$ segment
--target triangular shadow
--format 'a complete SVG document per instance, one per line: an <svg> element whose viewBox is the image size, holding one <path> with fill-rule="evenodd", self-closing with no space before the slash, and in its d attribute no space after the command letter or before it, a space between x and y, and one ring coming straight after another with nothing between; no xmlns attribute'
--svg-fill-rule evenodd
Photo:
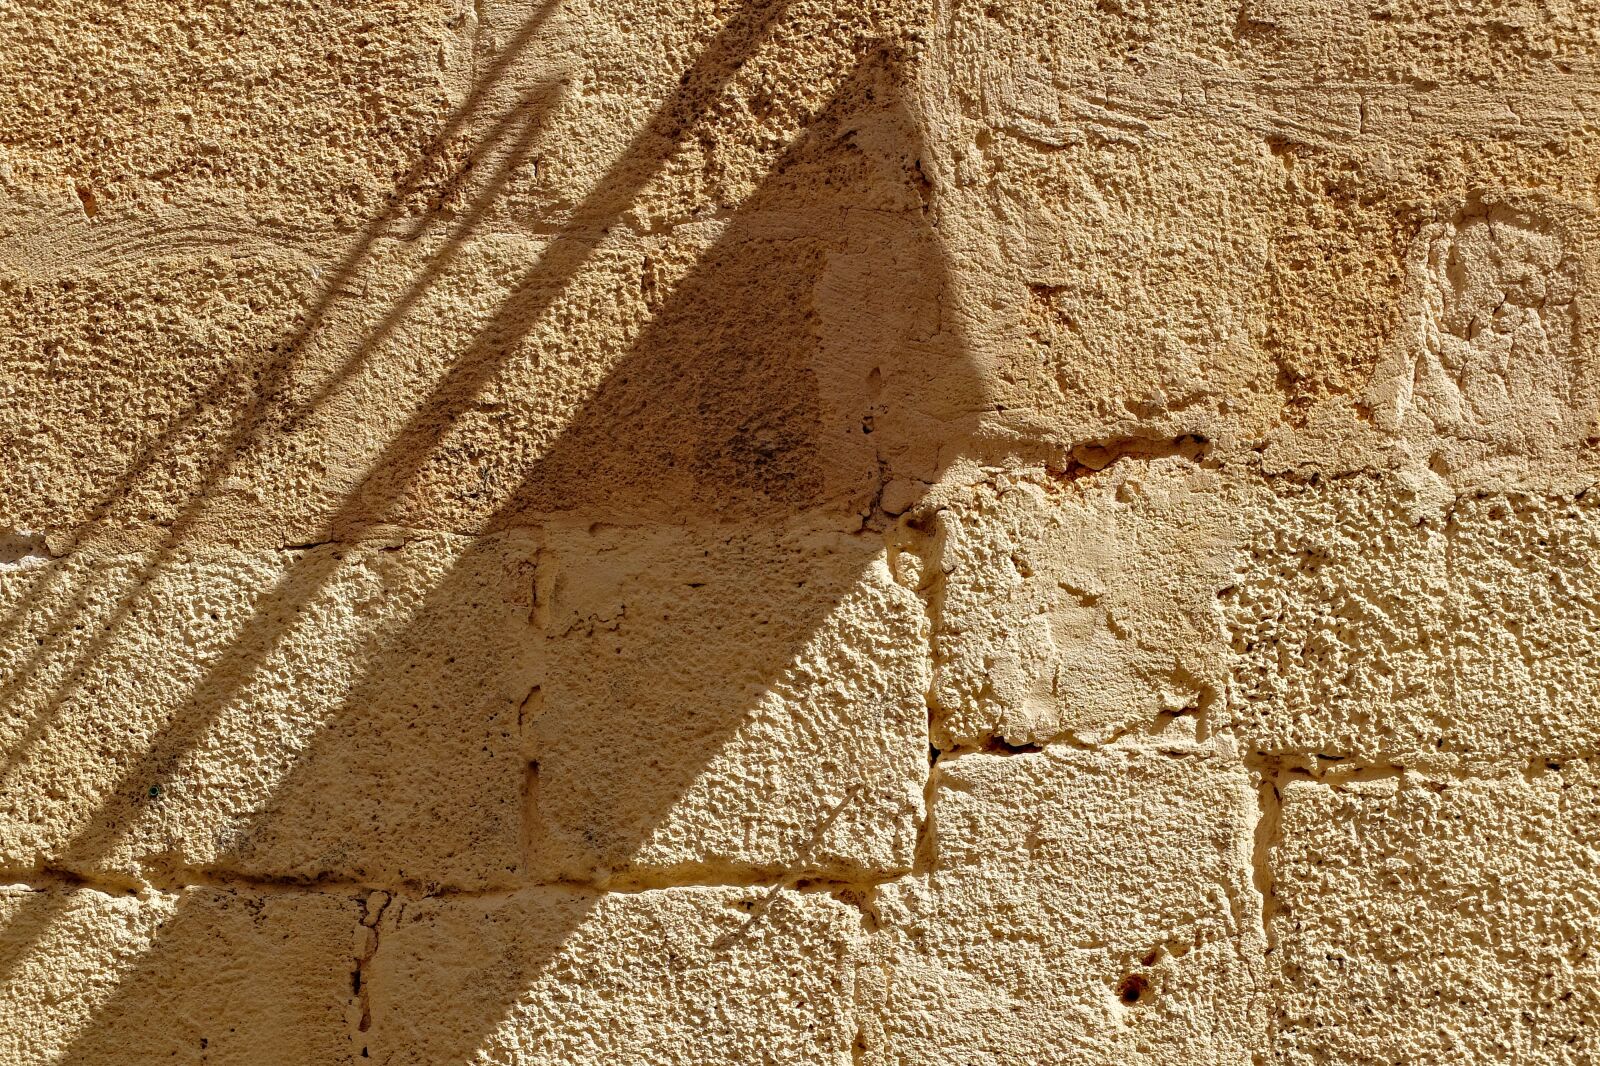
<svg viewBox="0 0 1600 1066"><path fill-rule="evenodd" d="M446 571L400 630L365 651L363 677L204 876L217 886L188 893L60 1060L77 1063L248 1059L244 1046L301 1024L293 1003L235 1033L216 1010L255 988L250 979L220 996L216 972L266 973L268 911L231 903L258 882L288 893L305 884L373 924L377 954L329 960L352 970L347 997L309 1011L322 1024L350 1024L350 1057L390 1062L466 1063L512 1015L523 1025L558 1025L518 1001L582 928L598 896L569 887L523 889L514 906L539 912L533 928L512 933L476 966L427 956L440 942L405 928L430 908L496 909L520 879L649 878L650 839L748 721L759 699L809 699L786 674L802 651L837 637L830 618L884 557L883 487L892 479L914 487L893 505L902 511L961 447L966 425L985 408L981 383L943 309L949 290L920 161L921 138L895 61L866 57L759 187L720 227L691 268L665 289L652 319L552 446L523 470L486 525L500 543L542 529L550 531L544 604L495 599L497 573L468 561ZM617 627L551 652L551 613L562 610L561 570L593 549L639 541L634 570L600 575L606 597L643 597L658 616L631 635ZM538 699L517 702L475 670L492 670L496 646L459 613L464 602L488 612L543 610ZM428 842L476 840L508 809L522 813L531 780L538 785L519 871L469 870L496 893L465 886L430 894L463 859ZM905 710L900 696L885 692L833 708L791 705L801 738L842 743ZM872 796L817 769L815 810L795 811L799 823L826 824L844 840L872 832ZM737 868L731 851L705 866L758 884L779 876L843 876L849 849L787 840L797 859ZM459 767L488 758L503 768L479 777L496 794L474 799L396 791L411 766ZM925 766L926 734L880 737L887 758ZM603 684L563 688L559 655L594 657L587 670ZM715 664L670 660L713 639L727 641ZM394 892L379 919L345 883ZM710 815L737 823L747 815L732 791ZM840 819L832 795L841 792L862 810ZM632 588L629 577L655 567L658 581ZM641 666L666 670L653 693ZM465 958L484 944L455 942L449 949ZM885 845L890 864L906 851L903 841ZM540 1034L543 1047L564 1047L555 1031Z"/></svg>

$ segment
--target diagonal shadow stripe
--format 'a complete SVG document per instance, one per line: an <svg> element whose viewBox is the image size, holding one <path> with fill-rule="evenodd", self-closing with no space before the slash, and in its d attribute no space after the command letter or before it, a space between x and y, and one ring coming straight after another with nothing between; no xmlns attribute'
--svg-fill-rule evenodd
<svg viewBox="0 0 1600 1066"><path fill-rule="evenodd" d="M772 176L675 292L551 451L523 473L520 488L489 518L488 528L510 531L550 512L619 517L632 510L653 521L677 501L680 523L736 517L769 529L796 519L837 523L841 513L829 473L837 446L819 431L822 415L815 369L816 328L796 302L828 265L763 236L763 217L806 193L805 177L850 166L852 123L862 111L902 106L873 95L904 92L891 69L875 58L860 65L801 146L781 159ZM148 781L163 779L216 725L215 716L288 635L281 621L324 589L341 566L336 553L309 553L254 609L243 630L146 753L120 776L110 802L62 856L61 868L91 873L140 811ZM390 513L425 471L435 448L500 363L592 253L592 245L556 242L409 421L357 492L327 526L331 539L361 535L366 515ZM608 856L632 854L748 716L748 700L714 694L685 743L678 722L659 712L632 719L604 769L648 798L645 804L585 811L586 829L605 829ZM711 99L787 5L777 3L718 36L686 77L683 90L630 148L621 186L598 193L574 215L574 228L601 228L625 208L694 119L689 102ZM754 648L747 666L752 676L778 677L804 644L824 629L828 613L881 550L881 539L862 538L856 560L803 596L764 588L759 571L729 578L693 607L703 620L740 607L754 596L776 597L773 614L793 617L781 639ZM170 1003L147 993L155 974L174 963L164 944L187 945L182 927L198 922L180 907L151 950L63 1061L116 1061L123 1033L148 1030ZM366 676L313 745L362 731L364 703L379 699L417 646L442 636L430 623L454 601L465 578L452 570L416 611L410 628L374 657ZM335 808L326 797L340 775L326 776L315 747L298 762L251 829L217 868L249 867L251 854L298 805L314 819ZM959 352L906 343L902 350L864 350L861 378L889 367L977 410L981 391ZM454 989L458 1024L426 1045L389 1046L392 1061L465 1061L514 1006L498 994L483 1003L468 989ZM944 290L943 268L925 221L913 213L907 222L921 297ZM519 960L518 973L535 976L588 911L570 908L543 949ZM840 182L821 207L840 218L846 232L827 239L850 248L849 213L835 208L866 195L860 177ZM593 729L581 717L596 708L547 708L538 737ZM641 752L673 749L651 780L637 780ZM419 731L425 741L446 739L443 720ZM44 932L56 917L46 913L20 919ZM920 146L907 134L898 154L914 162ZM453 677L455 691L471 696L472 678ZM364 871L357 881L407 888ZM675 429L673 411L695 412ZM874 444L880 456L904 441ZM170 542L156 569L170 564Z"/></svg>
<svg viewBox="0 0 1600 1066"><path fill-rule="evenodd" d="M230 433L212 450L210 461L167 540L175 543L253 435L262 433L275 408L282 404L306 347L372 257L375 244L403 221L409 204L441 162L453 141L469 131L493 93L503 90L509 74L560 5L560 0L544 0L480 77L461 106L453 112L391 196L388 207L363 230L334 269L296 331L276 346L277 355L262 368L250 402L236 412ZM136 485L166 457L172 457L204 412L239 388L251 369L245 366L238 375L223 375L133 456L67 537L75 549L86 549L116 536L116 509L133 495ZM446 221L452 236L441 259L450 257L477 228L507 179L530 149L544 115L554 102L548 89L524 101L531 114L515 106L505 111L476 142L473 155L490 153L520 124L515 145L465 211ZM0 681L0 706L8 706L18 684L30 677L44 658L55 653L70 625L70 618L52 629L31 658L16 663ZM400 321L436 271L400 299L380 323L368 344L356 350L354 363ZM27 613L24 605L0 622L0 641L14 640ZM59 570L45 570L29 600L47 597ZM408 236L414 240L433 218L425 218ZM84 659L104 649L101 642L87 647Z"/></svg>
<svg viewBox="0 0 1600 1066"><path fill-rule="evenodd" d="M237 687L284 634L260 637L289 604L323 587L332 569L327 564L314 563L288 575L263 598L236 646L251 649L249 661L239 654L226 654L209 666L194 692L145 754L123 772L88 827L58 853L51 865L66 871L93 870L112 847L129 812L135 810L151 780L193 746ZM330 539L356 531L362 514L385 513L384 502L397 500L439 427L437 421L470 397L463 392L468 382L482 383L505 352L513 321L526 325L536 307L544 307L588 257L588 246L560 245L533 269L548 280L548 290L526 284L508 299L484 334L502 343L498 345L479 339L384 451L372 475L326 524ZM728 22L690 66L672 100L629 145L575 216L570 229L602 228L623 209L683 135L698 103L713 99L788 5L788 0L754 5ZM104 633L114 633L151 575L169 564L204 504L263 412L241 421L236 438L218 452L218 461L137 581L132 582L133 593L104 626ZM50 922L19 916L12 925L44 931ZM31 939L17 928L18 957L25 952ZM99 637L91 646L91 655L104 645ZM262 389L263 397L274 396L277 390ZM611 174L626 176L612 184ZM533 126L524 130L531 143Z"/></svg>

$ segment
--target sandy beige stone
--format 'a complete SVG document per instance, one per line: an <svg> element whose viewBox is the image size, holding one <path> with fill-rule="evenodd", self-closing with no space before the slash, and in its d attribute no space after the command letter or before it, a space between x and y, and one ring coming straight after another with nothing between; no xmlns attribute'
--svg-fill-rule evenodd
<svg viewBox="0 0 1600 1066"><path fill-rule="evenodd" d="M1593 479L1593 458L1582 446L1597 410L1593 382L1594 140L1581 119L1594 102L1590 61L1580 58L1595 31L1576 6L1491 16L1450 5L1400 5L1364 15L1296 3L1125 5L1081 19L1059 6L968 3L944 9L920 82L941 122L930 152L942 194L943 237L963 268L956 278L974 352L993 368L998 420L1028 437L1072 444L1109 437L1203 433L1227 456L1251 460L1262 445L1271 468L1341 472L1437 460L1459 485L1552 485L1564 474ZM1441 254L1470 282L1440 286Z"/></svg>
<svg viewBox="0 0 1600 1066"><path fill-rule="evenodd" d="M928 557L922 580L935 617L934 743L941 747L974 746L993 735L1013 744L1040 743L1065 733L1097 740L1167 715L1197 714L1209 708L1225 678L1215 590L1230 574L1235 537L1222 477L1179 454L1156 458L1087 447L1078 454L1089 462L1115 462L1098 473L1078 465L1071 476L1026 470L942 499L924 552Z"/></svg>
<svg viewBox="0 0 1600 1066"><path fill-rule="evenodd" d="M0 490L0 526L49 535L65 546L81 527L98 520L122 524L170 522L226 503L231 446L245 437L251 416L262 405L258 390L282 389L291 357L283 350L315 296L315 261L283 251L252 256L152 254L138 263L107 262L14 265L0 274L0 318L3 322L0 451L8 476Z"/></svg>
<svg viewBox="0 0 1600 1066"><path fill-rule="evenodd" d="M321 893L260 893L196 887L175 894L119 895L61 887L46 891L0 888L0 1055L7 1063L172 1063L355 1062L352 977L360 949L360 901Z"/></svg>
<svg viewBox="0 0 1600 1066"><path fill-rule="evenodd" d="M873 876L904 872L912 864L927 766L927 619L915 594L893 581L881 536L837 533L811 520L768 529L655 527L552 530L541 566L541 612L545 636L540 691L527 709L527 750L536 775L530 789L530 867L540 876L586 880L616 876L743 877L757 874Z"/></svg>
<svg viewBox="0 0 1600 1066"><path fill-rule="evenodd" d="M839 1063L1565 1063L1594 1059L1592 766L1597 744L1593 486L1599 481L1600 13L1592 0L1058 0L238 0L229 4L23 0L0 9L0 866L0 1062Z"/></svg>
<svg viewBox="0 0 1600 1066"><path fill-rule="evenodd" d="M1596 920L1593 905L1597 819L1595 767L1585 759L1559 764L1540 761L1524 773L1477 779L1390 772L1365 781L1282 779L1282 821L1270 855L1279 992L1274 995L1273 1062L1322 1064L1413 1061L1582 1063L1596 1056Z"/></svg>
<svg viewBox="0 0 1600 1066"><path fill-rule="evenodd" d="M98 528L177 524L187 536L282 545L351 535L380 522L467 533L573 512L608 521L671 521L683 516L772 520L814 509L868 515L886 480L931 483L983 401L975 371L941 312L943 264L921 213L842 207L813 196L814 173L775 175L745 212L643 237L526 236L455 231L354 245L345 256L262 252L253 257L175 254L136 264L107 259L58 267L18 264L4 278L6 432L0 458L19 475L0 488L0 523L68 542ZM872 166L905 183L913 148L885 135ZM844 175L854 187L877 187L878 171ZM855 150L819 131L822 155Z"/></svg>
<svg viewBox="0 0 1600 1066"><path fill-rule="evenodd" d="M903 165L890 155L907 102L895 68L923 33L930 5L923 0L829 0L729 7L707 2L546 3L540 0L491 0L481 5L479 99L471 124L478 173L463 176L461 196L495 181L493 213L586 232L617 221L645 233L747 206L774 174L788 172L812 194L844 209L906 210L922 204L914 185L880 168ZM851 147L841 155L829 144L840 120L850 124ZM859 185L863 163L872 181Z"/></svg>
<svg viewBox="0 0 1600 1066"><path fill-rule="evenodd" d="M1 161L4 185L13 190L43 183L62 204L92 222L128 224L141 234L226 243L245 219L252 229L324 233L328 227L358 228L380 211L402 175L420 164L459 96L471 59L467 6L448 0L319 2L225 6L152 2L37 3L10 7L0 18L0 65L7 141Z"/></svg>
<svg viewBox="0 0 1600 1066"><path fill-rule="evenodd" d="M1254 498L1236 580L1219 590L1233 657L1225 713L1226 726L1238 729L1248 750L1311 751L1371 758L1384 751L1436 750L1453 718L1449 631L1446 624L1450 582L1446 504L1427 489L1387 477L1360 476L1310 484L1280 483Z"/></svg>
<svg viewBox="0 0 1600 1066"><path fill-rule="evenodd" d="M398 1063L473 1062L528 1065L580 1062L692 1064L775 1061L849 1065L859 1026L858 971L869 961L861 912L824 894L762 888L676 888L595 896L561 889L531 889L500 899L445 901L395 899L377 928L380 939L371 970L371 1026L365 1038L374 1060Z"/></svg>
<svg viewBox="0 0 1600 1066"><path fill-rule="evenodd" d="M1243 4L1204 0L1168 4L1120 3L1110 8L1085 0L1042 6L1017 0L960 2L949 5L949 48L972 66L1016 72L1012 84L989 85L988 98L1007 99L1000 87L1012 88L1012 99L1044 96L1055 83L1077 84L1168 62L1186 62L1192 77L1240 83L1310 83L1328 95L1352 83L1374 90L1395 87L1425 90L1462 85L1507 85L1537 77L1550 84L1572 83L1593 72L1594 11L1582 0L1543 4L1517 3L1486 9L1464 3L1410 0L1378 6L1321 5L1305 0L1251 0Z"/></svg>
<svg viewBox="0 0 1600 1066"><path fill-rule="evenodd" d="M1261 903L1250 874L1256 798L1242 769L1191 747L1188 752L1109 748L1088 752L1059 747L1013 756L973 754L942 760L935 767L931 870L883 888L878 898L886 945L887 999L873 1061L904 1063L1247 1062L1264 1034Z"/></svg>
<svg viewBox="0 0 1600 1066"><path fill-rule="evenodd" d="M1594 506L1587 493L1563 496L1487 494L1453 498L1434 480L1362 476L1304 485L1284 484L1255 498L1235 579L1218 590L1233 658L1222 720L1250 751L1314 753L1381 761L1435 755L1504 757L1514 761L1591 750L1598 733L1592 714L1593 570Z"/></svg>
<svg viewBox="0 0 1600 1066"><path fill-rule="evenodd" d="M520 869L524 778L517 710L531 688L534 543L522 535L478 540L398 537L385 541L270 553L196 549L109 556L78 555L0 574L5 603L3 778L0 853L8 870L62 869L84 876L163 882L185 868L271 877L474 885L503 881Z"/></svg>
<svg viewBox="0 0 1600 1066"><path fill-rule="evenodd" d="M1452 599L1448 627L1453 636L1453 666L1459 737L1452 745L1470 751L1553 758L1600 750L1600 699L1600 617L1598 613L1600 517L1593 492L1567 496L1491 495L1460 500L1451 515Z"/></svg>

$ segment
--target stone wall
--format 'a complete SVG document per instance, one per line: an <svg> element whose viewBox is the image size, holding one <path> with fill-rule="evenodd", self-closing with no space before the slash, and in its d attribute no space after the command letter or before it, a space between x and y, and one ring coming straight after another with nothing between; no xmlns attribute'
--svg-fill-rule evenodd
<svg viewBox="0 0 1600 1066"><path fill-rule="evenodd" d="M0 8L0 996L0 1063L835 1064L1586 1064L1600 1059L1600 497L1600 367L1600 9L1589 0L990 0L15 0Z"/></svg>

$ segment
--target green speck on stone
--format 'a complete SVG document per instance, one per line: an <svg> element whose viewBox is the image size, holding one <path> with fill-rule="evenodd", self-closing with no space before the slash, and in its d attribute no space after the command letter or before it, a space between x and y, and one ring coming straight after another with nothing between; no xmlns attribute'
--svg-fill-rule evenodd
<svg viewBox="0 0 1600 1066"><path fill-rule="evenodd" d="M158 799L161 794L161 789L159 785L151 785L148 790L148 796L152 799Z"/></svg>

